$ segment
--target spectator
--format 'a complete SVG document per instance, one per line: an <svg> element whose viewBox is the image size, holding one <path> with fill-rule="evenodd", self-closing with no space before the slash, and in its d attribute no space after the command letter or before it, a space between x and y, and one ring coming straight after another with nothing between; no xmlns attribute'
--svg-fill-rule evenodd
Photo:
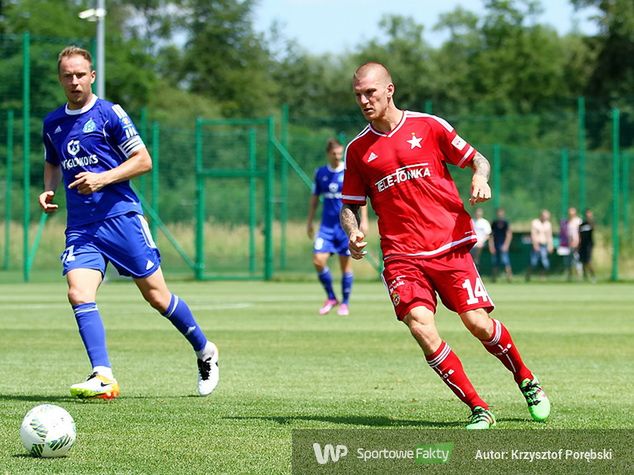
<svg viewBox="0 0 634 475"><path fill-rule="evenodd" d="M475 217L472 221L477 240L475 245L471 249L471 253L476 266L479 268L481 254L488 241L492 231L491 226L487 219L484 216L482 208L477 208L475 211Z"/></svg>
<svg viewBox="0 0 634 475"><path fill-rule="evenodd" d="M504 208L498 208L496 212L496 218L492 223L492 239L489 240L489 249L491 254L492 266L492 271L493 281L496 281L501 266L503 266L508 283L512 281L512 270L509 253L510 246L513 234L509 223L505 216L505 212Z"/></svg>
<svg viewBox="0 0 634 475"><path fill-rule="evenodd" d="M540 212L540 217L535 219L531 223L531 245L530 264L526 276L526 281L530 281L531 275L537 268L538 265L541 264L541 274L543 278L550 268L549 254L553 253L553 242L552 225L550 219L550 212L545 209Z"/></svg>
<svg viewBox="0 0 634 475"><path fill-rule="evenodd" d="M578 253L579 243L579 227L581 223L581 219L577 214L577 209L571 206L568 210L567 218L562 220L560 224L560 240L558 250L558 254L562 256L568 281L572 280L574 274L578 275L579 257Z"/></svg>
<svg viewBox="0 0 634 475"><path fill-rule="evenodd" d="M592 262L593 240L594 220L593 213L590 209L586 209L584 213L584 218L585 218L579 227L579 259L582 265L583 275L584 280L590 279L592 283L596 282L595 273Z"/></svg>

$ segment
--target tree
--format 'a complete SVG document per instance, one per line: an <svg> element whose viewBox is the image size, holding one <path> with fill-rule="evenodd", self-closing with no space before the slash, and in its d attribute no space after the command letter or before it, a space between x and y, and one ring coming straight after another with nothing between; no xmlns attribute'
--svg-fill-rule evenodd
<svg viewBox="0 0 634 475"><path fill-rule="evenodd" d="M271 59L263 36L255 33L252 26L251 18L254 0L189 0L181 17L183 27L187 37L184 47L184 54L181 68L182 84L192 92L212 98L219 103L224 114L228 116L242 115L257 116L269 113L275 104L276 84L270 79Z"/></svg>
<svg viewBox="0 0 634 475"><path fill-rule="evenodd" d="M631 96L634 86L634 3L630 0L571 0L576 8L594 7L602 14L595 18L599 27L599 32L596 38L588 39L589 44L596 52L596 64L588 85L587 91L588 95L614 101L621 97Z"/></svg>

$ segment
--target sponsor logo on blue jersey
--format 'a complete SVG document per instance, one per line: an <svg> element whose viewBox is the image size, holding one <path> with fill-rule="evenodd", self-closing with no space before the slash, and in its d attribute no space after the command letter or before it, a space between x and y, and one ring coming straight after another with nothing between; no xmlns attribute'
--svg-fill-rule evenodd
<svg viewBox="0 0 634 475"><path fill-rule="evenodd" d="M67 145L67 152L74 156L69 159L61 160L61 166L66 170L77 167L84 167L98 163L98 159L96 155L92 154L87 156L79 157L75 157L80 150L80 144L79 140L70 140Z"/></svg>
<svg viewBox="0 0 634 475"><path fill-rule="evenodd" d="M80 144L79 140L70 140L67 145L67 152L74 156L79 152L80 148Z"/></svg>

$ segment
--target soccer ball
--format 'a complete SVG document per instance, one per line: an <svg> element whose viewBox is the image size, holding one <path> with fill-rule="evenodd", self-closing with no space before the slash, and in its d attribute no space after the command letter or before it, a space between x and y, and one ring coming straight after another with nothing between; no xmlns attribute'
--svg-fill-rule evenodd
<svg viewBox="0 0 634 475"><path fill-rule="evenodd" d="M72 416L64 409L58 406L50 404L42 404L31 409L24 417L20 430L20 434L23 445L32 456L39 457L58 457L66 455L76 440L76 428Z"/></svg>

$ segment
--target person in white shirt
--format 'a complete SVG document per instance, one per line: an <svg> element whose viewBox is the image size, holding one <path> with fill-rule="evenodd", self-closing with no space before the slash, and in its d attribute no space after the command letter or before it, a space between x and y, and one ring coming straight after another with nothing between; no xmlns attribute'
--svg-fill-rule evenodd
<svg viewBox="0 0 634 475"><path fill-rule="evenodd" d="M476 243L471 250L472 256L477 267L479 267L480 256L490 237L492 232L491 226L488 220L484 216L482 208L477 208L475 211L475 219L471 219L477 239Z"/></svg>

